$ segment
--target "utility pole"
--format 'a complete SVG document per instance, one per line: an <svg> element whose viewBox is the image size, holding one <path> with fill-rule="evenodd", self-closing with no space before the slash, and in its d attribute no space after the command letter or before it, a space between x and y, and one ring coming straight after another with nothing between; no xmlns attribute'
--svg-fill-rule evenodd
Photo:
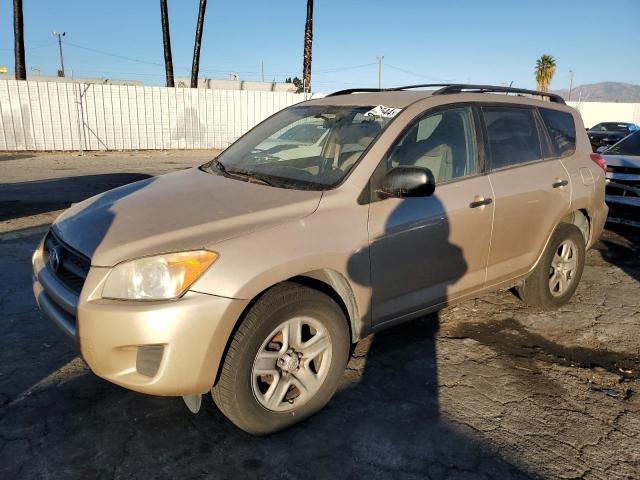
<svg viewBox="0 0 640 480"><path fill-rule="evenodd" d="M378 64L378 88L382 90L382 63L384 59L384 56L377 56Z"/></svg>
<svg viewBox="0 0 640 480"><path fill-rule="evenodd" d="M572 88L574 73L572 70L569 70L570 76L570 83L568 95L568 101L571 101L572 92Z"/></svg>
<svg viewBox="0 0 640 480"><path fill-rule="evenodd" d="M261 81L264 82L264 63L265 62L261 61Z"/></svg>
<svg viewBox="0 0 640 480"><path fill-rule="evenodd" d="M59 50L60 62L60 68L58 71L58 75L59 77L63 77L65 76L64 65L63 55L62 42L62 37L65 36L65 32L59 32L53 31L53 35L58 37Z"/></svg>

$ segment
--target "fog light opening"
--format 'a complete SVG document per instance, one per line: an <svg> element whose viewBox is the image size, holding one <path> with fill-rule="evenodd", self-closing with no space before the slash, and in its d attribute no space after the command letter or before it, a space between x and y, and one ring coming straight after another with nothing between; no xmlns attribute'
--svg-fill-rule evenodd
<svg viewBox="0 0 640 480"><path fill-rule="evenodd" d="M154 377L158 372L164 351L164 345L146 345L144 346L139 346L137 350L136 361L136 369L139 374L149 377Z"/></svg>

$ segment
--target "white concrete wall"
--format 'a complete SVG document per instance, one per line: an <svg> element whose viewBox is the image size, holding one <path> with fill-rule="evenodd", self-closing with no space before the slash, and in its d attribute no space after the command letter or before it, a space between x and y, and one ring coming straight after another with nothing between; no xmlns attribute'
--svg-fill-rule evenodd
<svg viewBox="0 0 640 480"><path fill-rule="evenodd" d="M109 150L226 148L231 142L268 116L288 106L304 100L306 95L286 92L175 88L32 81L0 80L0 151L27 150ZM580 111L586 128L604 121L622 121L640 124L640 104L626 103L568 102Z"/></svg>
<svg viewBox="0 0 640 480"><path fill-rule="evenodd" d="M578 109L580 111L585 127L590 128L601 122L628 122L640 125L640 104L636 103L620 103L598 102L566 102L571 106Z"/></svg>
<svg viewBox="0 0 640 480"><path fill-rule="evenodd" d="M0 80L0 150L96 150L187 149L225 148L228 144L268 116L288 106L304 100L306 95L286 92L265 92L129 86L6 80Z"/></svg>

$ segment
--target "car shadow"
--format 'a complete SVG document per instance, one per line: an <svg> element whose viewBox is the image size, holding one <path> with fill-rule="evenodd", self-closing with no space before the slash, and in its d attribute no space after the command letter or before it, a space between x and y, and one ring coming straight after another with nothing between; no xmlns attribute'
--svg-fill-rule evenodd
<svg viewBox="0 0 640 480"><path fill-rule="evenodd" d="M4 221L68 208L72 203L76 203L90 197L124 185L151 177L151 175L139 173L126 172L120 173L85 175L24 182L0 184L0 221Z"/></svg>
<svg viewBox="0 0 640 480"><path fill-rule="evenodd" d="M640 254L640 228L622 225L611 224L607 226L607 230L616 233L616 237L608 236L599 240L599 250L603 259L609 263L618 267L635 280L640 282L640 265L638 261Z"/></svg>

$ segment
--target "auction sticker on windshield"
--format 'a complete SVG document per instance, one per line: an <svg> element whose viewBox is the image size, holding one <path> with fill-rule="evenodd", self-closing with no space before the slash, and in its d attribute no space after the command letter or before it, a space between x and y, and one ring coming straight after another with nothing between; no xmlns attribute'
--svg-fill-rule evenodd
<svg viewBox="0 0 640 480"><path fill-rule="evenodd" d="M382 105L378 105L364 114L364 116L369 116L392 118L394 117L402 110L398 108L388 107Z"/></svg>

